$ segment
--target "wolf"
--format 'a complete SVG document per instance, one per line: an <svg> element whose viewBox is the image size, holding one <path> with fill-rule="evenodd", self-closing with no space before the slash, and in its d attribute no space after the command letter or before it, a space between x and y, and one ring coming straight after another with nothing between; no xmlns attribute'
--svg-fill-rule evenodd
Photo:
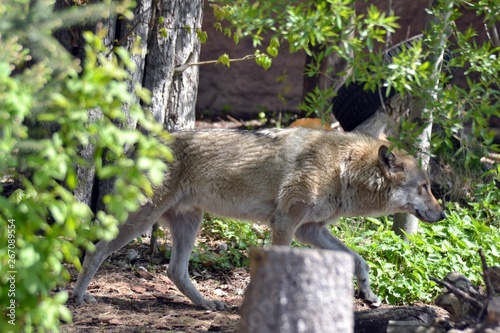
<svg viewBox="0 0 500 333"><path fill-rule="evenodd" d="M205 211L221 216L265 224L272 230L272 245L290 245L293 239L323 249L346 251L354 257L356 278L360 296L370 307L378 307L381 303L370 287L368 264L360 256L335 237L327 226L342 217L386 215L401 212L409 212L425 222L436 222L445 218L445 213L431 192L429 179L415 158L403 150L390 149L389 143L366 135L294 127L296 128L248 131L242 130L181 130L172 134L173 140L170 144L174 158L166 174L162 185L154 189L154 196L147 201L120 226L118 237L110 241L102 240L96 244L95 252L87 252L73 292L73 300L77 303L96 301L93 297L85 293L88 285L101 264L110 254L126 245L161 219L170 230L172 241L172 252L167 274L181 292L200 308L219 310L224 309L224 303L204 298L189 279L188 262Z"/></svg>

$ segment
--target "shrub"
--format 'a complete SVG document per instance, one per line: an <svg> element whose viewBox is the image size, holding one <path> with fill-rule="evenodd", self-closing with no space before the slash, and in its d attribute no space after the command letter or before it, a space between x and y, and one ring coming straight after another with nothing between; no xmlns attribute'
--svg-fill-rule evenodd
<svg viewBox="0 0 500 333"><path fill-rule="evenodd" d="M140 105L139 97L147 103L149 94L139 88L129 93L127 82L132 63L127 52L120 47L111 52L101 44L102 36L86 33L85 60L81 67L51 36L51 32L65 24L81 22L90 16L107 17L121 8L123 15L130 15L124 8L106 3L54 13L52 1L41 0L36 2L23 1L0 3L0 30L0 176L0 281L0 332L56 331L60 320L71 321L71 316L64 304L69 296L66 291L52 292L56 287L64 284L70 276L62 263L67 262L79 267L80 249L92 249L94 239L111 239L116 235L118 222L126 219L128 213L138 207L139 203L152 193L152 186L161 182L169 151L158 139L167 138L161 127L147 118ZM106 212L100 211L94 215L89 207L75 199L73 191L78 184L77 166L94 169L99 179L114 179L115 194L105 196ZM149 136L138 130L129 127L123 109L126 104L130 115ZM90 146L95 149L90 165L79 154L80 148ZM134 147L134 157L128 157L125 147ZM89 116L90 108L100 115L93 120Z"/></svg>

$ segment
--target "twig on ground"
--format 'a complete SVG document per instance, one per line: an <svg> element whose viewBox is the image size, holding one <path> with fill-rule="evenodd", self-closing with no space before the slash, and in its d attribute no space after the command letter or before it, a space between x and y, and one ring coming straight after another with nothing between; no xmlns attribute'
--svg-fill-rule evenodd
<svg viewBox="0 0 500 333"><path fill-rule="evenodd" d="M487 264L486 261L484 253L482 249L479 249L479 253L481 260L482 263L483 277L486 286L486 290L488 299L490 299L494 296L495 292L495 291L491 282L489 274L489 269Z"/></svg>
<svg viewBox="0 0 500 333"><path fill-rule="evenodd" d="M487 309L490 301L493 297L495 293L495 291L492 285L488 271L488 267L482 247L478 252L480 256L482 265L483 274L483 278L486 286L487 298L478 316L478 319L481 318Z"/></svg>
<svg viewBox="0 0 500 333"><path fill-rule="evenodd" d="M461 298L466 301L470 304L477 310L482 311L484 306L484 304L478 300L472 297L466 293L449 283L445 281L440 280L432 276L429 276L429 279L444 287L445 287L458 297Z"/></svg>

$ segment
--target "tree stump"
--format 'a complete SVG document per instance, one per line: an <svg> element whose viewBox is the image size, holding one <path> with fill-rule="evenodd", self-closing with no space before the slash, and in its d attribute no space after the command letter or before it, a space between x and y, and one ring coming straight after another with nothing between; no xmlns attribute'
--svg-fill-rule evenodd
<svg viewBox="0 0 500 333"><path fill-rule="evenodd" d="M241 307L241 322L242 332L257 332L261 333L274 332L327 332L331 333L338 332L346 333L353 332L353 273L354 269L353 258L348 253L326 250L289 248L289 247L274 246L266 248L257 248L250 250L250 263L251 281L245 293L243 303Z"/></svg>

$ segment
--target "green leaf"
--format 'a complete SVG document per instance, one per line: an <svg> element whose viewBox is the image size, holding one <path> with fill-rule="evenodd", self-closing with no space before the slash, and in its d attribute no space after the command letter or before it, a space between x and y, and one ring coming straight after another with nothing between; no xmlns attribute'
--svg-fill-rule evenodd
<svg viewBox="0 0 500 333"><path fill-rule="evenodd" d="M62 202L58 201L54 201L49 207L52 216L56 222L60 224L64 223L67 215L67 207Z"/></svg>
<svg viewBox="0 0 500 333"><path fill-rule="evenodd" d="M274 48L278 48L280 47L280 43L278 38L275 36L273 36L270 41L270 46Z"/></svg>
<svg viewBox="0 0 500 333"><path fill-rule="evenodd" d="M266 52L273 57L279 56L278 55L278 49L274 47L270 46L269 45L266 49Z"/></svg>
<svg viewBox="0 0 500 333"><path fill-rule="evenodd" d="M13 203L18 204L24 199L25 195L25 191L21 189L17 189L10 195L9 200Z"/></svg>
<svg viewBox="0 0 500 333"><path fill-rule="evenodd" d="M219 63L224 65L228 67L230 67L230 59L228 55L226 54L224 54L218 57L217 63L219 64Z"/></svg>
<svg viewBox="0 0 500 333"><path fill-rule="evenodd" d="M78 181L78 179L75 170L72 168L71 167L68 171L66 179L66 184L70 190L74 190L76 188Z"/></svg>
<svg viewBox="0 0 500 333"><path fill-rule="evenodd" d="M272 61L270 57L265 54L261 53L258 53L255 59L257 64L262 67L266 70L270 68L272 64Z"/></svg>
<svg viewBox="0 0 500 333"><path fill-rule="evenodd" d="M163 27L159 29L159 33L162 38L167 38L168 36L168 32L167 28Z"/></svg>
<svg viewBox="0 0 500 333"><path fill-rule="evenodd" d="M208 33L206 31L199 29L197 29L196 32L199 39L202 44L206 43L206 42L208 38Z"/></svg>

